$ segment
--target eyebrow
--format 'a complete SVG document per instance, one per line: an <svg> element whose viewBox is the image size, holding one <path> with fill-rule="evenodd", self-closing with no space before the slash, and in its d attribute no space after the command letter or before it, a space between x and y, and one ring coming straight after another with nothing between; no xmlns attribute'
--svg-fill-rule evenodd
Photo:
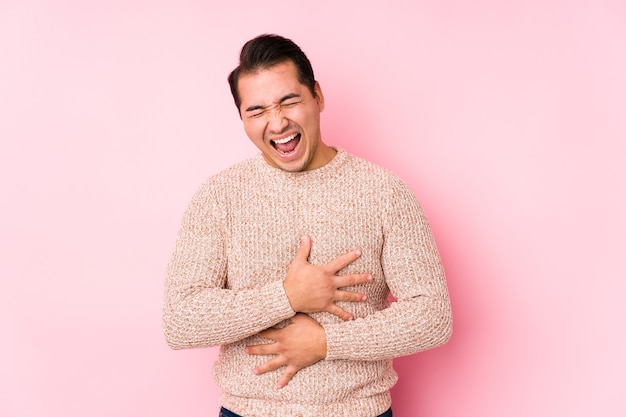
<svg viewBox="0 0 626 417"><path fill-rule="evenodd" d="M278 104L284 103L283 102L293 98L299 98L300 96L301 95L295 93L291 93L282 97L278 102ZM247 112L249 112L257 110L263 110L267 108L269 106L253 105L244 110Z"/></svg>

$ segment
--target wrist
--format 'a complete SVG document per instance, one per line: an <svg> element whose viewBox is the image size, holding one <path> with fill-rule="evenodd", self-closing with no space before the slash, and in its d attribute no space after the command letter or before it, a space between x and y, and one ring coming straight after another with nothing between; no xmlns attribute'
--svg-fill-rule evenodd
<svg viewBox="0 0 626 417"><path fill-rule="evenodd" d="M326 332L323 326L320 325L321 330L319 334L318 340L318 344L320 353L320 360L325 359L326 359L328 350Z"/></svg>
<svg viewBox="0 0 626 417"><path fill-rule="evenodd" d="M296 297L294 296L293 291L291 287L288 283L287 280L283 280L283 288L285 295L286 298L290 306L294 313L298 313L300 308L297 303L296 301Z"/></svg>

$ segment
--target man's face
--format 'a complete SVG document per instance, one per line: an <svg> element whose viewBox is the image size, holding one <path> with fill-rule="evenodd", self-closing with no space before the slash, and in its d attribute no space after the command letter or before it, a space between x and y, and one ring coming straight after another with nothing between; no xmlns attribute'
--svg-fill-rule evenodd
<svg viewBox="0 0 626 417"><path fill-rule="evenodd" d="M299 82L295 65L289 60L260 71L241 75L238 82L238 88L241 101L240 111L246 133L252 142L259 148L268 164L285 171L296 172L318 168L328 163L334 154L321 140L320 125L320 113L324 107L323 95L318 84L315 84L315 97L307 87Z"/></svg>

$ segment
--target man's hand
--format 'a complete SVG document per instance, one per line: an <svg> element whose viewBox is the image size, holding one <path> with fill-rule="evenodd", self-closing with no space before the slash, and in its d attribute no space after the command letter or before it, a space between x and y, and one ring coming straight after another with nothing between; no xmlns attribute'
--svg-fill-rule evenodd
<svg viewBox="0 0 626 417"><path fill-rule="evenodd" d="M322 326L306 314L299 313L290 319L289 323L286 327L278 329L272 328L258 333L261 337L275 341L274 343L246 346L246 353L253 355L277 355L265 363L256 367L253 372L258 375L275 370L281 367L287 366L277 383L277 389L286 386L296 373L306 367L310 366L326 357L327 350L326 345L326 335Z"/></svg>
<svg viewBox="0 0 626 417"><path fill-rule="evenodd" d="M288 270L284 284L284 288L292 308L296 312L312 313L317 312L328 312L348 321L353 318L351 314L335 304L335 301L343 301L354 302L365 301L366 295L346 290L340 290L339 288L367 282L372 280L371 274L335 275L339 271L357 259L362 254L358 249L340 256L327 264L319 266L310 264L308 260L312 245L310 237L305 235L301 240L299 249Z"/></svg>

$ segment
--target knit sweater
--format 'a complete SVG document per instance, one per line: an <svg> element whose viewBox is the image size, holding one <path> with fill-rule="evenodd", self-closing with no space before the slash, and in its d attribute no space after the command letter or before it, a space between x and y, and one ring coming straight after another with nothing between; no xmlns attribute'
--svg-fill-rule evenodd
<svg viewBox="0 0 626 417"><path fill-rule="evenodd" d="M245 417L304 416L373 417L382 413L391 405L390 390L398 378L392 367L392 358L435 347L446 342L451 334L451 313L443 269L428 223L420 206L408 186L385 169L338 149L338 153L329 163L315 170L292 173L272 167L259 155L238 164L210 178L195 194L183 219L173 254L167 270L163 319L164 332L168 343L174 349L221 346L219 357L213 368L213 378L222 391L222 406ZM328 354L325 359L299 371L285 388L276 389L275 385L284 368L257 376L252 369L270 358L245 354L244 346L269 342L256 334L267 328L280 325L294 315L283 286L289 264L296 254L301 236L306 234L312 238L311 264L322 265L351 250L360 249L363 255L343 269L340 274L371 273L373 281L347 288L367 295L366 302L336 302L354 316L355 320L345 321L329 313L309 314L325 329Z"/></svg>

